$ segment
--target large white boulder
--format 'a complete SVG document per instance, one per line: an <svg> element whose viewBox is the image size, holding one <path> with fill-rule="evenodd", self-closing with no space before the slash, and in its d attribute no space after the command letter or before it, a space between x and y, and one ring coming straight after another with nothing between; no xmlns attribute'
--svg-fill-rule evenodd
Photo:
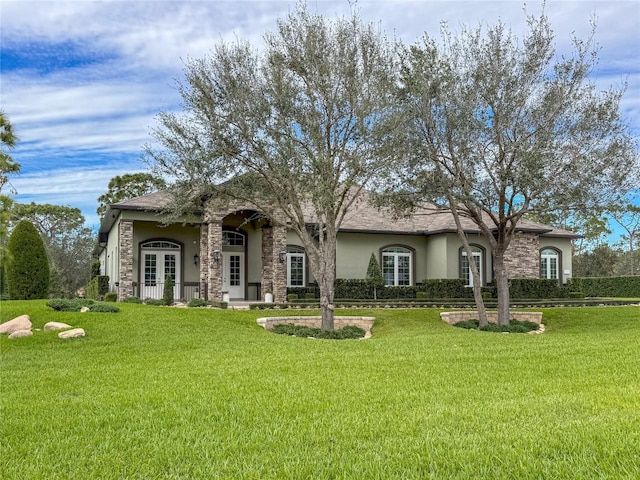
<svg viewBox="0 0 640 480"><path fill-rule="evenodd" d="M32 326L29 315L22 315L4 323L0 324L0 334L11 334L18 331L23 330L30 330Z"/></svg>
<svg viewBox="0 0 640 480"><path fill-rule="evenodd" d="M65 331L58 334L58 337L62 339L67 339L81 337L85 336L85 332L84 329L80 328L76 328L74 329Z"/></svg>
<svg viewBox="0 0 640 480"><path fill-rule="evenodd" d="M17 330L9 335L8 338L10 339L26 337L34 335L32 334L34 333L30 330Z"/></svg>
<svg viewBox="0 0 640 480"><path fill-rule="evenodd" d="M65 323L59 322L49 322L44 325L44 331L49 331L60 330L69 329L73 327Z"/></svg>

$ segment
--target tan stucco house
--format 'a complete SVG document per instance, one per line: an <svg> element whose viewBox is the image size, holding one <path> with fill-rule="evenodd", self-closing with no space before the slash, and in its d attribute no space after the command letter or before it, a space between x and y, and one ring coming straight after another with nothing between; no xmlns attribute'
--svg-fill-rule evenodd
<svg viewBox="0 0 640 480"><path fill-rule="evenodd" d="M160 214L169 199L166 193L158 192L111 205L102 221L99 232L100 245L98 251L102 274L110 277L110 290L118 293L118 297L162 298L164 278L170 275L175 281L175 299L201 298L211 300L226 298L259 301L270 293L276 302L286 301L286 287L306 286L313 282L302 243L294 232L283 226L274 225L256 211L235 206L224 210L199 214L196 221L183 219L167 225ZM363 279L372 252L378 257L387 286L416 285L427 279L464 278L471 284L468 259L457 236L453 216L445 211L421 210L406 218L395 219L362 201L347 215L338 233L336 260L336 279ZM578 236L570 232L523 219L509 250L508 265L510 278L552 278L564 283L572 276L572 240ZM474 251L473 258L480 269L482 285L492 282L492 257L488 244L473 224L465 224Z"/></svg>

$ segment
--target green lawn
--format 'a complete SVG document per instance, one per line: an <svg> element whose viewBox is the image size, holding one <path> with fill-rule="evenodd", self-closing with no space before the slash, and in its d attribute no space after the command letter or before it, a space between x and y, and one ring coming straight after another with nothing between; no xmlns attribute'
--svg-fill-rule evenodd
<svg viewBox="0 0 640 480"><path fill-rule="evenodd" d="M255 318L278 312L189 310L123 304L121 313L57 313L38 302L0 302L0 322L27 312L38 329L48 321L61 321L86 329L86 338L62 341L54 332L36 332L33 337L11 340L0 338L0 437L0 476L4 479L216 479L426 479L548 479L640 479L640 307L545 309L546 334L538 335L509 335L461 330L439 322L438 310L357 310L377 317L373 339L341 341L301 339L270 334L256 325Z"/></svg>

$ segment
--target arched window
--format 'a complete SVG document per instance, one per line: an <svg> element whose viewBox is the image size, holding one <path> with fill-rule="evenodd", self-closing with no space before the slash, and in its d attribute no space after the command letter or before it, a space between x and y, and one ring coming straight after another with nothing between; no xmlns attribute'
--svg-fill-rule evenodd
<svg viewBox="0 0 640 480"><path fill-rule="evenodd" d="M222 246L245 246L245 237L242 233L234 231L223 230L222 235Z"/></svg>
<svg viewBox="0 0 640 480"><path fill-rule="evenodd" d="M413 253L411 249L401 246L390 246L382 249L381 255L382 257L382 272L386 286L409 286L413 284Z"/></svg>
<svg viewBox="0 0 640 480"><path fill-rule="evenodd" d="M306 258L304 248L297 246L288 246L287 249L286 261L287 275L287 287L304 287L306 284Z"/></svg>
<svg viewBox="0 0 640 480"><path fill-rule="evenodd" d="M460 259L460 266L461 276L465 281L465 285L469 287L473 287L473 278L467 253L464 248L461 248ZM484 266L483 249L477 246L471 246L474 264L475 263L479 273L481 285L484 277L484 271L483 264Z"/></svg>
<svg viewBox="0 0 640 480"><path fill-rule="evenodd" d="M540 255L540 278L547 279L559 279L559 254L557 250L550 248L546 248L541 250Z"/></svg>

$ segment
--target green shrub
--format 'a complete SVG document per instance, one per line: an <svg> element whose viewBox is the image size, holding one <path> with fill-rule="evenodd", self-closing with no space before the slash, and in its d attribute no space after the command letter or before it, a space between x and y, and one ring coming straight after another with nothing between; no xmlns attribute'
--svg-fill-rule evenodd
<svg viewBox="0 0 640 480"><path fill-rule="evenodd" d="M586 297L584 293L585 292L577 291L570 291L569 293L569 297L572 298L578 299L582 299Z"/></svg>
<svg viewBox="0 0 640 480"><path fill-rule="evenodd" d="M18 300L42 299L47 297L49 289L50 275L49 262L42 238L36 229L30 222L23 220L17 224L8 240L7 248L11 256L11 261L8 262L6 274L7 279L8 293L11 299Z"/></svg>
<svg viewBox="0 0 640 480"><path fill-rule="evenodd" d="M355 339L365 337L365 331L359 327L350 325L336 330L330 330L310 327L302 325L295 325L290 323L288 324L283 324L275 325L271 331L278 334L300 337L307 337L323 339Z"/></svg>
<svg viewBox="0 0 640 480"><path fill-rule="evenodd" d="M490 332L524 333L537 330L540 326L533 322L526 321L510 320L509 325L501 325L494 323L489 323L485 326L479 329L479 321L476 319L469 319L471 320L462 321L454 323L453 326L460 328L485 331Z"/></svg>
<svg viewBox="0 0 640 480"><path fill-rule="evenodd" d="M148 305L155 306L165 306L167 305L164 299L155 299L147 298L144 303Z"/></svg>
<svg viewBox="0 0 640 480"><path fill-rule="evenodd" d="M581 291L588 297L611 297L640 298L640 276L624 276L622 277L594 277L576 278L572 281L580 281L583 287Z"/></svg>
<svg viewBox="0 0 640 480"><path fill-rule="evenodd" d="M373 289L373 298L377 300L377 290L384 286L385 282L380 265L374 253L372 253L370 259L367 270L365 280L368 286Z"/></svg>
<svg viewBox="0 0 640 480"><path fill-rule="evenodd" d="M304 298L308 300L315 299L319 298L317 297L315 293L311 292L311 293L308 292L304 294Z"/></svg>
<svg viewBox="0 0 640 480"><path fill-rule="evenodd" d="M91 312L110 313L116 313L120 311L120 310L117 306L109 304L97 302L95 304L90 307L89 307Z"/></svg>
<svg viewBox="0 0 640 480"><path fill-rule="evenodd" d="M473 297L473 292L471 288L465 286L466 281L463 279L427 279L422 281L422 291L426 292L426 298L469 298Z"/></svg>
<svg viewBox="0 0 640 480"><path fill-rule="evenodd" d="M520 298L533 299L569 298L568 289L561 287L556 279L511 279L509 288L510 292L510 297L516 299Z"/></svg>
<svg viewBox="0 0 640 480"><path fill-rule="evenodd" d="M188 304L188 307L195 308L204 307L208 305L207 301L197 298L193 298L195 299L190 300Z"/></svg>
<svg viewBox="0 0 640 480"><path fill-rule="evenodd" d="M47 302L47 306L57 311L72 312L79 312L83 307L87 307L92 312L112 312L114 313L119 312L119 308L113 305L97 302L93 300L77 298L73 299L52 299Z"/></svg>
<svg viewBox="0 0 640 480"><path fill-rule="evenodd" d="M87 298L95 300L99 300L103 298L106 293L108 293L109 287L109 276L103 276L99 275L92 278L85 288L85 294Z"/></svg>
<svg viewBox="0 0 640 480"><path fill-rule="evenodd" d="M293 302L297 300L298 300L299 296L296 294L291 293L293 294L287 294L287 299L289 302Z"/></svg>
<svg viewBox="0 0 640 480"><path fill-rule="evenodd" d="M95 259L91 264L90 269L90 280L94 278L95 277L100 275L100 270L101 266L100 261L99 259Z"/></svg>
<svg viewBox="0 0 640 480"><path fill-rule="evenodd" d="M142 300L139 297L133 296L129 296L131 297L126 297L121 301L124 303L142 304Z"/></svg>
<svg viewBox="0 0 640 480"><path fill-rule="evenodd" d="M173 305L174 301L174 282L172 276L166 276L165 280L163 292L163 300L165 305L169 306Z"/></svg>
<svg viewBox="0 0 640 480"><path fill-rule="evenodd" d="M567 289L571 292L582 292L584 291L583 280L580 278L569 278L566 285Z"/></svg>
<svg viewBox="0 0 640 480"><path fill-rule="evenodd" d="M118 297L117 293L113 292L107 292L104 296L104 300L107 302L117 302Z"/></svg>

